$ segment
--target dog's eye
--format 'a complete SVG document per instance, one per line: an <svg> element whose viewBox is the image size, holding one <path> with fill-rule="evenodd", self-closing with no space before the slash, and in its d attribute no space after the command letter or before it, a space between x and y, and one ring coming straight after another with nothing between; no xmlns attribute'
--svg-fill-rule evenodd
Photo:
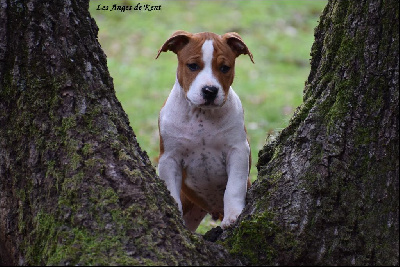
<svg viewBox="0 0 400 267"><path fill-rule="evenodd" d="M199 65L195 63L190 63L192 64L187 64L188 68L192 71L196 71L200 69L200 66Z"/></svg>
<svg viewBox="0 0 400 267"><path fill-rule="evenodd" d="M223 73L227 73L231 68L229 66L223 65L220 67L220 71Z"/></svg>

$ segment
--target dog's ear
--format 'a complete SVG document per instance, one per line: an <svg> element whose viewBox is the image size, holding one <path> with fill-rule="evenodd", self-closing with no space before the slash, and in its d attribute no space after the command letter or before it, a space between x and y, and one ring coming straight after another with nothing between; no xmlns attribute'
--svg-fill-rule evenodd
<svg viewBox="0 0 400 267"><path fill-rule="evenodd" d="M180 30L173 33L169 39L165 42L159 50L156 59L158 58L161 52L165 52L170 51L174 52L175 54L180 50L188 43L190 38L192 34L188 32Z"/></svg>
<svg viewBox="0 0 400 267"><path fill-rule="evenodd" d="M238 56L242 54L246 54L249 55L250 58L253 63L254 63L253 56L244 42L240 36L240 35L235 32L231 32L224 34L222 37L236 54L236 56Z"/></svg>

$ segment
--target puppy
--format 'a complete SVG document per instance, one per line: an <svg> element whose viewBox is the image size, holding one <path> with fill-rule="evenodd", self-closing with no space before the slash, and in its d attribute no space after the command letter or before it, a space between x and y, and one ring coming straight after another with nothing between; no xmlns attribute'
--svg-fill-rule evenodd
<svg viewBox="0 0 400 267"><path fill-rule="evenodd" d="M234 79L235 61L238 56L242 54L248 55L254 64L253 57L246 45L238 34L233 32L227 33L221 36L210 32L205 32L193 34L185 31L177 31L164 43L158 52L157 57L163 52L171 51L177 54L178 64L175 83L159 115L160 150L158 170L160 178L164 180L171 194L177 203L186 225L191 231L195 231L206 214L210 213L214 219L222 219L221 226L224 229L234 223L244 208L247 189L250 185L249 174L251 161L250 154L250 148L244 124L244 114L240 99L231 86Z"/></svg>

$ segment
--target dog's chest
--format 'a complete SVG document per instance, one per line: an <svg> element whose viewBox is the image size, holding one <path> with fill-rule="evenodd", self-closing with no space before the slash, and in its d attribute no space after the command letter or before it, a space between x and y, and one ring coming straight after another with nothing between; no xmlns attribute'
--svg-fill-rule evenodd
<svg viewBox="0 0 400 267"><path fill-rule="evenodd" d="M182 125L176 130L180 132L181 138L176 140L182 160L183 166L188 168L195 169L201 173L209 173L212 169L212 173L216 173L220 175L222 170L225 170L225 165L226 155L229 148L228 131L225 124L223 123L224 119L222 115L208 110L197 109L197 110L188 114L182 118Z"/></svg>
<svg viewBox="0 0 400 267"><path fill-rule="evenodd" d="M186 174L184 182L188 187L196 191L197 195L207 202L212 201L209 205L215 209L222 211L223 207L223 197L228 177L226 170L226 161L230 146L228 140L227 132L218 115L205 111L200 110L191 117L185 130L189 138L183 139L180 145L182 148L181 152L182 164Z"/></svg>
<svg viewBox="0 0 400 267"><path fill-rule="evenodd" d="M186 166L198 169L204 168L204 171L212 169L217 171L218 166L220 169L224 168L226 158L226 154L229 148L227 137L227 133L225 125L220 122L224 119L216 114L211 114L211 111L198 110L192 114L188 115L185 123L182 128L187 138L181 139L179 144L182 148L181 154L184 162L184 166Z"/></svg>
<svg viewBox="0 0 400 267"><path fill-rule="evenodd" d="M229 125L229 121L224 113L207 110L197 109L191 112L176 112L173 120L164 122L163 128L165 129L165 144L170 150L174 158L182 164L182 168L185 172L184 183L190 188L195 191L198 196L205 200L211 200L215 203L208 203L214 207L223 208L223 196L228 178L226 170L226 164L227 156L231 147L230 138L231 127Z"/></svg>

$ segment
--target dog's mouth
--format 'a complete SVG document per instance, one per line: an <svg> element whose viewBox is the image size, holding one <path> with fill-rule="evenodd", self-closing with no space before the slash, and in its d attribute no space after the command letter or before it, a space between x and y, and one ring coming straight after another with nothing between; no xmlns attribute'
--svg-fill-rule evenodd
<svg viewBox="0 0 400 267"><path fill-rule="evenodd" d="M210 101L205 100L204 103L196 103L192 102L186 95L186 98L190 105L194 106L198 108L205 109L214 109L222 107L225 103L226 101L225 97L221 104L216 104L214 100Z"/></svg>
<svg viewBox="0 0 400 267"><path fill-rule="evenodd" d="M214 103L214 100L209 100L205 99L205 104L204 102L203 106L219 106Z"/></svg>

